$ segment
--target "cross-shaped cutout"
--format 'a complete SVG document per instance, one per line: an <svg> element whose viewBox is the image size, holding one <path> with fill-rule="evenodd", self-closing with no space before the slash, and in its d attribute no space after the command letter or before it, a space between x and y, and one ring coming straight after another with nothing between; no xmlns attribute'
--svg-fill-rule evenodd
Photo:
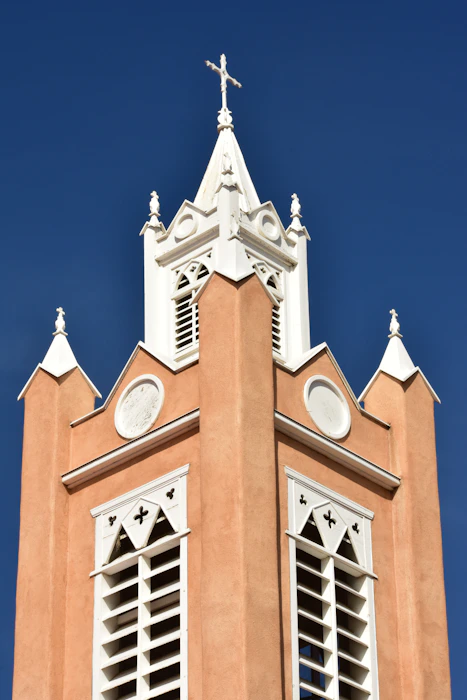
<svg viewBox="0 0 467 700"><path fill-rule="evenodd" d="M333 518L330 510L328 510L328 513L323 515L324 519L328 521L329 528L331 528L334 523L335 525L337 521Z"/></svg>
<svg viewBox="0 0 467 700"><path fill-rule="evenodd" d="M108 518L110 526L112 527L114 523L117 518L117 516L109 516L109 518Z"/></svg>
<svg viewBox="0 0 467 700"><path fill-rule="evenodd" d="M352 526L352 530L356 532L358 535L359 533L359 528L358 523L356 523Z"/></svg>
<svg viewBox="0 0 467 700"><path fill-rule="evenodd" d="M173 487L171 490L166 493L167 499L168 497L171 501L172 500L174 496L174 492L175 490Z"/></svg>
<svg viewBox="0 0 467 700"><path fill-rule="evenodd" d="M301 494L300 497L300 504L306 505L307 504L307 500L305 499L303 494Z"/></svg>
<svg viewBox="0 0 467 700"><path fill-rule="evenodd" d="M145 516L148 515L148 510L144 510L142 505L141 507L140 505L139 512L139 513L134 516L134 520L139 520L140 525L142 524Z"/></svg>

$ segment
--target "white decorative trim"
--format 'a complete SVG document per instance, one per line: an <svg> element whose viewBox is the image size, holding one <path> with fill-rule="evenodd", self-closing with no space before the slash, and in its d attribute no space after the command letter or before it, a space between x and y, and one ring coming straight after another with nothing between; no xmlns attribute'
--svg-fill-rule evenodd
<svg viewBox="0 0 467 700"><path fill-rule="evenodd" d="M340 494L317 482L289 467L285 465L284 471L288 478L301 485L314 491L324 498L332 500L345 508L352 511L357 515L361 516L370 520L374 520L374 513L368 509Z"/></svg>
<svg viewBox="0 0 467 700"><path fill-rule="evenodd" d="M198 361L198 357L190 357L183 361L175 362L171 360L167 357L152 351L143 341L139 341L124 367L117 380L112 388L103 405L91 412L80 417L69 424L72 428L77 426L96 415L106 410L128 371L139 350L142 349L153 358L175 373L177 373L194 364Z"/></svg>
<svg viewBox="0 0 467 700"><path fill-rule="evenodd" d="M340 682L348 683L346 676L339 671L338 657L342 656L358 672L349 682L372 700L379 698L376 650L376 638L373 581L376 577L372 570L371 524L372 512L286 466L285 470L288 480L288 514L289 528L286 532L289 538L291 631L292 653L292 700L299 700L302 688L328 700L338 700ZM341 537L346 537L358 560L359 564L337 553ZM307 667L318 672L326 685L324 689L313 685L313 677L307 680ZM306 537L300 534L306 524L318 530L324 547L312 540L320 540L317 533ZM321 627L322 636L306 631L307 619L311 619L313 625ZM359 652L340 644L349 633ZM332 523L336 532L332 535L321 525L323 510L330 527ZM344 622L348 608L352 612L353 623ZM356 580L341 578L347 574L354 576ZM316 610L312 603L321 600ZM355 518L355 527L350 526ZM339 619L340 612L344 619Z"/></svg>
<svg viewBox="0 0 467 700"><path fill-rule="evenodd" d="M314 375L306 381L304 388L304 399L305 405L310 416L322 433L333 439L341 439L347 435L351 426L351 419L349 407L343 393L335 383L323 375ZM327 387L339 401L340 416L342 425L341 429L335 430L324 425L321 417L316 415L318 412L313 404L311 398L311 390L313 384L321 384ZM316 408L321 408L321 406L317 406Z"/></svg>
<svg viewBox="0 0 467 700"><path fill-rule="evenodd" d="M82 375L85 381L96 398L102 398L102 396L83 369L78 364L65 370L59 374L55 374L44 367L42 363L39 363L24 386L17 398L18 401L24 398L36 375L42 369L43 371L57 379L72 371L73 369L77 369Z"/></svg>
<svg viewBox="0 0 467 700"><path fill-rule="evenodd" d="M149 429L153 426L157 419L162 408L164 400L164 387L162 382L157 376L150 374L144 374L139 376L129 383L120 396L115 411L115 427L119 435L126 439L133 439L147 433ZM152 411L149 425L143 424L143 427L138 429L140 431L135 434L127 429L123 413L124 409L124 403L132 391L141 384L151 384L156 387L157 392L157 405Z"/></svg>
<svg viewBox="0 0 467 700"><path fill-rule="evenodd" d="M371 388L380 374L385 374L400 381L403 384L414 375L419 373L434 401L441 404L441 401L439 397L436 393L424 374L421 369L417 366L406 375L401 377L396 376L379 368L368 383L359 397L358 401L364 401Z"/></svg>
<svg viewBox="0 0 467 700"><path fill-rule="evenodd" d="M140 456L157 446L161 445L199 426L199 408L190 412L159 427L154 430L115 449L98 458L76 468L62 475L62 481L68 489L82 484L130 460Z"/></svg>
<svg viewBox="0 0 467 700"><path fill-rule="evenodd" d="M289 372L294 374L322 351L325 351L347 390L355 406L359 412L384 427L389 428L390 426L387 422L372 414L363 408L360 404L361 397L357 401L357 398L345 377L335 358L326 342L324 342L303 353L296 362L290 363L286 362L282 364L283 368Z"/></svg>
<svg viewBox="0 0 467 700"><path fill-rule="evenodd" d="M365 477L369 480L391 491L395 489L400 485L401 479L397 476L343 446L308 428L275 410L275 427L281 433L288 436L309 447L319 453L329 457L336 462Z"/></svg>
<svg viewBox="0 0 467 700"><path fill-rule="evenodd" d="M105 514L132 501L143 497L154 490L167 487L173 482L188 474L189 470L190 464L188 463L148 483L94 508L90 512L94 519L100 515Z"/></svg>
<svg viewBox="0 0 467 700"><path fill-rule="evenodd" d="M95 578L93 665L92 700L103 700L108 697L108 692L129 692L128 683L136 699L151 697L151 674L170 665L174 676L160 680L163 693L179 687L181 700L188 698L187 679L187 567L186 476L189 470L187 465L90 511L95 519L96 539L96 570L90 574ZM152 643L152 627L170 618L170 631L157 637L157 643ZM133 544L134 551L118 556L109 564L117 542ZM168 520L174 534L164 534L167 530L152 530ZM150 660L146 652L152 647L160 649L156 660ZM152 544L144 546L152 532L160 533ZM129 668L120 664L131 659ZM160 555L163 559L153 560Z"/></svg>

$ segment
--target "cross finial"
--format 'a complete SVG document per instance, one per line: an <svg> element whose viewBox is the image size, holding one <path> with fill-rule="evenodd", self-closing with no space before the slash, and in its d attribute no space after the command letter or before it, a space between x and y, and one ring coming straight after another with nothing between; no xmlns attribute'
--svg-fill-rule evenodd
<svg viewBox="0 0 467 700"><path fill-rule="evenodd" d="M54 336L60 334L67 336L67 334L65 331L65 321L64 319L65 313L62 307L58 307L56 310L58 314L57 318L55 322L55 326L56 330L53 334Z"/></svg>
<svg viewBox="0 0 467 700"><path fill-rule="evenodd" d="M397 319L398 315L395 309L391 309L389 313L391 314L391 320L389 329L390 333L389 338L396 337L402 338L402 335L400 333L400 324Z"/></svg>
<svg viewBox="0 0 467 700"><path fill-rule="evenodd" d="M219 112L218 122L219 122L218 130L226 128L233 128L231 113L228 109L227 104L227 80L240 89L242 85L228 73L226 66L227 66L227 60L225 54L220 55L220 68L210 61L205 61L206 65L216 72L217 72L220 77L222 100L222 106Z"/></svg>

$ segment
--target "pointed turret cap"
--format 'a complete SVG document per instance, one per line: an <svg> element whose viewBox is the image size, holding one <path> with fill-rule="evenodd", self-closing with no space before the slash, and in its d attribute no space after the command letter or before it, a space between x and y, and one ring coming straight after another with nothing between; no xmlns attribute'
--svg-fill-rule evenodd
<svg viewBox="0 0 467 700"><path fill-rule="evenodd" d="M240 196L240 209L247 213L257 208L261 204L247 167L239 145L232 129L222 129L219 133L218 138L204 176L194 201L194 205L203 211L207 212L213 209L217 204L218 193L225 161L230 159L231 169Z"/></svg>
<svg viewBox="0 0 467 700"><path fill-rule="evenodd" d="M415 374L419 373L424 381L434 400L440 403L440 400L436 393L419 367L414 365L402 341L402 336L400 332L400 325L395 309L391 309L390 313L391 315L389 342L378 369L360 396L358 401L363 401L368 393L380 372L382 372L397 379L403 383Z"/></svg>
<svg viewBox="0 0 467 700"><path fill-rule="evenodd" d="M91 390L96 397L101 398L100 393L79 365L68 341L65 329L64 311L62 307L56 309L58 314L55 324L54 338L46 354L42 363L39 363L31 376L19 395L18 400L23 398L37 373L41 369L55 377L58 378L76 368L80 371Z"/></svg>

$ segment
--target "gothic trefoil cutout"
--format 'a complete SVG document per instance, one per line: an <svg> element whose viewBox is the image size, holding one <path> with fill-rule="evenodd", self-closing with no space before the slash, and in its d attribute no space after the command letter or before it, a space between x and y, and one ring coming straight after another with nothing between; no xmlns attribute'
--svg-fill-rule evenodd
<svg viewBox="0 0 467 700"><path fill-rule="evenodd" d="M335 525L337 521L332 517L331 510L328 510L327 514L324 514L323 516L326 521L327 519L328 524L331 529L332 525Z"/></svg>

